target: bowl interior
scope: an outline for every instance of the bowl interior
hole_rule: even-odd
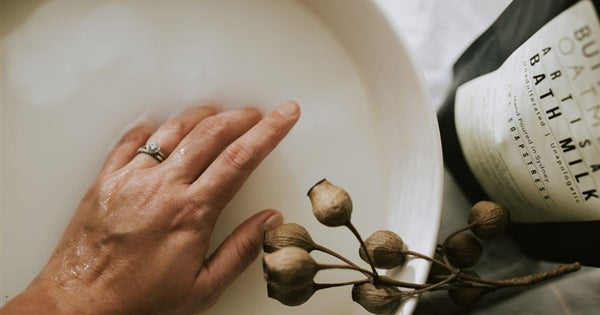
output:
[[[286,99],[294,99],[302,106],[302,119],[282,144],[267,158],[223,212],[213,235],[211,248],[215,248],[243,219],[264,208],[280,209],[288,222],[296,222],[308,227],[315,240],[358,262],[358,243],[343,228],[327,228],[318,224],[312,216],[306,190],[323,177],[347,189],[354,200],[353,222],[365,237],[379,228],[398,231],[410,248],[431,255],[437,235],[440,211],[442,166],[438,132],[431,100],[399,34],[374,2],[357,0],[243,1],[182,1],[175,5],[162,1],[137,1],[87,2],[72,0],[48,1],[32,6],[15,1],[7,6],[11,13],[2,30],[3,59],[2,174],[2,297],[10,299],[27,286],[46,261],[83,194],[99,170],[109,149],[128,123],[143,114],[161,122],[183,107],[207,103],[219,104],[225,109],[251,105],[267,112]],[[363,313],[362,309],[350,301],[349,287],[318,293],[302,307],[288,308],[268,298],[259,263],[255,263],[224,295],[211,314],[230,314],[244,310],[244,314],[300,314],[306,312],[336,314]],[[413,259],[401,270],[392,271],[393,276],[409,281],[424,282],[429,264]],[[322,272],[317,280],[332,281],[361,277],[353,273],[343,272],[333,274]],[[399,311],[408,314],[415,305],[411,300]],[[316,254],[316,259],[334,262],[327,256]]]

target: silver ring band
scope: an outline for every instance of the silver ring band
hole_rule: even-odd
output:
[[[160,146],[157,142],[153,141],[149,141],[148,143],[141,147],[137,150],[137,153],[143,153],[151,156],[159,162],[163,162],[165,160],[165,156],[160,152]]]

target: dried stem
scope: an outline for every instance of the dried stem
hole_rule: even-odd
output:
[[[430,290],[428,291],[435,291],[448,290],[464,288],[474,288],[489,289],[491,290],[495,288],[493,287],[485,284],[477,283],[465,283],[457,284],[456,282],[457,280],[456,277],[452,283],[447,283],[443,285]]]
[[[323,246],[317,245],[315,249],[325,252],[334,256],[342,260],[348,264],[348,266],[335,264],[319,264],[319,269],[348,269],[360,271],[371,279],[373,276],[372,272],[359,267],[343,256]],[[418,289],[422,289],[427,287],[427,285],[408,282],[399,281],[385,276],[379,276],[379,282],[383,284],[391,285],[400,287]]]
[[[462,232],[470,229],[478,224],[477,222],[472,222],[472,223],[456,230],[447,236],[442,244],[442,250],[447,246],[449,239],[458,234]]]
[[[513,286],[525,286],[530,285],[546,280],[579,270],[581,266],[579,262],[574,263],[560,266],[554,269],[544,272],[537,273],[521,277],[510,278],[503,280],[490,280],[482,279],[464,274],[459,275],[459,277],[466,280],[490,285],[496,288],[506,287]]]
[[[337,287],[349,285],[360,284],[368,283],[372,280],[368,279],[362,279],[364,280],[359,280],[351,281],[336,283],[315,283],[314,287],[316,291],[321,289],[325,289],[335,287]]]
[[[460,270],[461,269],[457,269],[454,265],[453,266],[450,262],[447,256],[446,250],[445,252],[442,247],[441,256],[443,261],[446,266],[451,268],[453,271],[451,272],[455,272]]]
[[[385,284],[395,286],[407,288],[420,289],[427,287],[427,285],[414,283],[406,282],[395,280],[386,276],[380,276],[379,281],[381,284]]]
[[[414,295],[422,293],[427,291],[431,291],[448,283],[451,281],[457,276],[458,272],[455,272],[450,275],[444,280],[434,284],[427,286],[423,288],[411,291],[406,291],[402,293],[410,293],[406,295]]]
[[[438,287],[431,291],[445,290],[468,287],[469,288],[478,288],[493,289],[496,287],[495,286],[483,283],[468,281],[456,278],[454,282],[446,284],[440,287]],[[442,279],[439,281],[442,281],[446,279],[450,275],[437,275],[439,276],[434,276],[434,278],[438,279]],[[434,282],[437,283],[439,282]]]
[[[414,289],[410,291],[404,291],[399,295],[404,296],[410,296],[415,295],[429,291],[448,290],[452,289],[470,287],[494,290],[504,287],[515,286],[525,286],[533,284],[579,270],[581,265],[577,262],[572,264],[563,265],[549,271],[534,274],[522,277],[513,278],[502,280],[488,280],[475,277],[459,272],[458,270],[447,276],[442,281],[429,285],[425,285],[407,282],[398,281],[385,276],[379,277],[378,281],[382,284]],[[320,289],[371,282],[371,278],[366,279],[337,283],[330,283],[316,284],[316,290]],[[318,264],[319,269],[348,269],[360,271],[364,273],[370,274],[369,271],[356,266],[333,264]]]
[[[472,222],[472,223],[458,229],[451,233],[446,237],[441,245],[438,245],[441,252],[441,254],[442,258],[446,265],[452,268],[453,272],[457,270],[458,270],[455,266],[451,264],[447,256],[446,249],[446,247],[450,239],[454,236],[473,227],[478,224],[476,222]]]
[[[447,254],[448,243],[453,237],[478,225],[479,223],[473,222],[450,233],[441,244],[436,244],[435,253],[441,255],[441,259],[435,256],[431,257],[411,250],[401,250],[402,254],[420,258],[443,267],[450,272],[446,275],[430,275],[432,283],[422,284],[398,281],[387,276],[380,276],[375,268],[374,259],[370,254],[362,237],[354,225],[349,220],[345,225],[354,235],[359,242],[372,271],[360,267],[347,258],[331,249],[315,243],[312,249],[326,253],[340,260],[346,264],[317,264],[317,270],[332,269],[344,269],[358,271],[365,275],[366,279],[357,280],[334,283],[313,283],[315,291],[328,288],[369,283],[400,287],[409,290],[403,290],[393,293],[392,297],[400,299],[420,294],[429,291],[448,290],[466,288],[475,288],[482,289],[484,294],[504,287],[533,285],[533,284],[579,270],[582,266],[578,262],[560,266],[551,270],[520,277],[515,277],[502,280],[486,280],[471,275],[451,263]],[[471,301],[460,309],[458,313],[462,312],[475,301]],[[313,186],[308,193],[317,185],[325,180],[325,178]]]
[[[353,233],[360,243],[360,245],[365,253],[365,255],[367,258],[372,270],[373,274],[374,277],[376,281],[380,278],[376,270],[371,256],[368,252],[365,244],[363,240],[358,231],[350,221],[346,225],[347,228]]]
[[[339,259],[351,266],[358,268],[360,268],[360,267],[342,255],[328,248],[318,244],[314,244],[314,250],[317,250],[326,253]],[[365,272],[367,273],[363,272],[366,276],[371,277],[374,275],[369,271]]]
[[[441,281],[442,280],[446,279],[449,275],[447,274],[441,274],[439,275],[429,275],[428,279],[436,279]]]
[[[422,289],[427,287],[427,285],[418,284],[409,282],[398,281],[385,276],[380,276],[378,281],[382,284],[401,287],[405,288]],[[367,270],[361,268],[348,265],[330,264],[319,264],[318,267],[319,270],[328,269],[346,269],[355,270],[368,273],[369,274],[367,282],[372,282],[372,274]]]
[[[432,262],[442,266],[452,273],[457,271],[447,264],[439,260],[420,253],[409,250],[403,250],[402,252],[405,254],[410,255],[424,259]]]
[[[365,273],[370,274],[370,271],[364,269],[357,266],[353,266],[345,264],[318,264],[317,266],[318,270],[331,269],[344,269],[355,270],[360,272],[364,274]]]

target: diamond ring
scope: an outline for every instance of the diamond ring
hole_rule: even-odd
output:
[[[137,150],[137,153],[144,153],[149,155],[156,159],[157,161],[161,162],[165,160],[165,156],[160,152],[160,146],[157,142],[153,141],[149,141],[147,144],[141,147]]]

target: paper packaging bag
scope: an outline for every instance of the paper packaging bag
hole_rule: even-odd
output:
[[[485,33],[468,48],[454,65],[454,82],[451,90],[438,114],[445,162],[461,188],[473,202],[490,199],[496,201],[510,210],[513,223],[510,230],[526,253],[536,258],[568,262],[579,261],[584,264],[600,266],[600,22],[598,16],[600,0],[515,0]]]

